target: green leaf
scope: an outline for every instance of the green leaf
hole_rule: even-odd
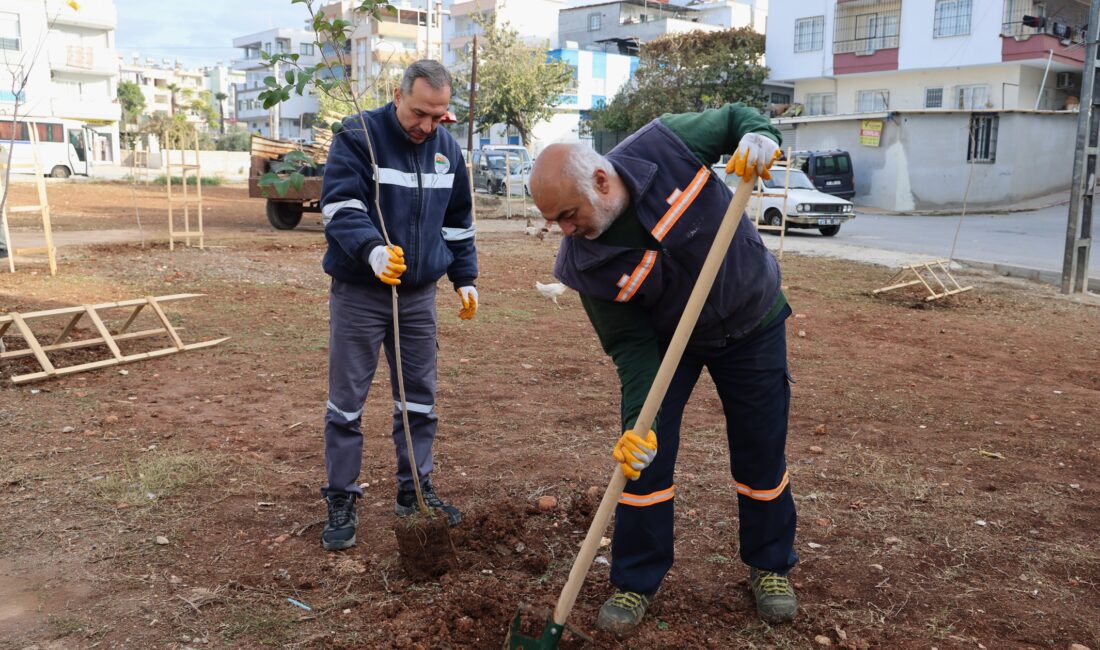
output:
[[[273,88],[278,86],[278,82],[275,76],[267,76],[263,79],[265,86],[271,87]]]
[[[285,71],[284,77],[287,83],[293,85],[295,82],[295,71],[292,69]]]
[[[305,153],[301,151],[291,151],[283,156],[283,161],[292,163],[305,164],[303,165],[313,166],[313,160]]]
[[[277,181],[272,184],[274,188],[280,197],[285,197],[287,193],[290,186],[290,181],[287,179],[282,179]]]
[[[670,626],[668,622],[662,621],[658,621],[657,626],[658,630],[668,630]]]
[[[296,91],[299,96],[303,95],[304,89],[307,84],[310,80],[309,76],[304,74],[300,74],[297,83],[296,87]]]
[[[290,185],[296,192],[300,192],[304,184],[305,179],[304,175],[298,172],[290,174],[289,179]]]
[[[333,121],[330,126],[330,129],[333,134],[337,134],[341,132],[344,128],[343,123],[338,121]]]

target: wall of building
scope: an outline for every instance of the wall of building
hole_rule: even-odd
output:
[[[834,21],[835,0],[799,0],[795,2],[771,2],[769,7],[766,49],[766,57],[773,79],[791,81],[831,76],[833,71],[832,38]],[[822,48],[818,50],[795,53],[795,26],[797,19],[823,16],[824,20]]]
[[[797,148],[802,149],[841,149],[850,152],[855,176],[857,204],[898,211],[947,209],[960,207],[963,203],[968,177],[972,175],[967,202],[970,210],[1000,206],[1068,189],[1070,183],[1077,115],[1073,113],[1000,113],[996,146],[996,161],[991,164],[969,164],[967,155],[971,114],[967,112],[933,112],[929,113],[897,113],[886,119],[880,147],[860,145],[860,117],[797,123]]]
[[[988,97],[993,109],[1032,108],[1042,73],[1041,69],[1029,68],[1016,64],[998,64],[992,65],[856,75],[842,75],[837,77],[798,81],[795,85],[795,102],[803,103],[809,93],[837,93],[837,114],[848,114],[856,112],[858,93],[869,90],[886,90],[889,94],[889,108],[895,110],[924,109],[925,88],[939,87],[944,89],[944,107],[950,109],[955,87],[969,85],[985,85],[988,89]],[[1023,106],[1017,101],[1019,95],[1023,100]],[[1049,80],[1052,85],[1054,72]]]

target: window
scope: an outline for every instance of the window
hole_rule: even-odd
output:
[[[885,90],[864,90],[857,93],[857,101],[856,112],[866,113],[867,112],[880,112],[888,110],[889,106],[889,91]]]
[[[270,42],[266,42],[265,44],[264,42],[263,49],[265,53],[271,54],[272,52],[272,45]]]
[[[847,174],[850,170],[850,159],[845,153],[844,155],[826,155],[815,158],[814,171],[814,175],[826,175]]]
[[[599,31],[602,27],[602,13],[592,13],[588,15],[588,31]]]
[[[971,163],[979,163],[990,164],[995,163],[996,145],[999,117],[995,114],[975,114],[971,116],[969,131],[969,139],[967,161]]]
[[[310,56],[314,55],[315,49],[314,44],[310,43],[300,43],[300,54],[303,55]]]
[[[789,94],[781,93],[770,93],[770,103],[775,104],[789,104],[791,101],[791,97]]]
[[[15,50],[17,51],[21,49],[21,42],[20,19],[19,14],[4,12],[0,12],[0,50]]]
[[[833,93],[817,93],[815,94],[807,94],[805,101],[806,115],[831,115],[836,113],[836,95]]]
[[[937,0],[935,5],[934,24],[934,37],[939,38],[966,35],[970,34],[971,26],[972,0]]]
[[[943,108],[943,87],[935,87],[933,88],[926,88],[925,91],[924,108]]]
[[[856,53],[872,53],[880,49],[898,47],[898,40],[900,25],[900,15],[895,13],[886,13],[882,14],[861,14],[856,16],[855,25],[855,36],[857,43]]]
[[[815,16],[817,17],[804,18],[796,20],[795,25],[794,52],[800,52],[817,51],[823,49],[824,16]]]
[[[955,108],[959,109],[968,110],[982,109],[987,108],[989,101],[989,88],[985,85],[972,85],[968,86],[956,86],[956,103]]]

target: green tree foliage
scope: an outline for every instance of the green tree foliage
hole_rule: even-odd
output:
[[[748,28],[710,32],[697,31],[669,35],[641,45],[639,65],[632,83],[622,89],[604,109],[593,111],[588,126],[592,130],[633,131],[664,113],[696,112],[734,102],[741,102],[762,109],[766,101],[762,86],[769,70],[760,64],[764,53],[764,36]]]
[[[136,124],[146,105],[146,101],[143,93],[138,85],[133,82],[123,81],[118,84],[117,96],[122,109],[123,122],[130,124]]]
[[[480,132],[485,132],[494,124],[505,124],[518,130],[524,146],[528,145],[532,129],[538,122],[550,119],[554,113],[553,109],[573,81],[574,69],[566,63],[547,60],[546,48],[527,45],[507,23],[497,24],[493,17],[476,19],[485,34],[479,36],[477,93],[475,99],[474,116]],[[459,121],[468,120],[470,55],[461,55],[454,90]]]
[[[251,136],[246,129],[239,127],[234,127],[229,129],[216,143],[216,149],[222,151],[250,151]]]

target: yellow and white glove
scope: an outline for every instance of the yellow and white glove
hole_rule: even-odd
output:
[[[649,466],[657,454],[657,440],[655,432],[651,429],[644,439],[635,434],[633,430],[626,430],[615,446],[613,452],[614,459],[621,464],[624,475],[631,480],[638,479],[642,470]]]
[[[726,174],[734,173],[744,181],[751,182],[754,174],[765,180],[771,179],[769,169],[773,162],[779,158],[781,154],[779,147],[772,139],[757,133],[747,133],[740,141],[737,149],[727,165]]]
[[[459,318],[462,320],[468,320],[473,319],[476,313],[478,304],[478,293],[475,287],[471,286],[463,286],[456,290],[462,302],[462,307],[459,312]]]
[[[398,246],[387,246],[379,245],[370,251],[368,261],[376,275],[383,283],[393,286],[400,284],[400,276],[406,269],[402,248]]]

